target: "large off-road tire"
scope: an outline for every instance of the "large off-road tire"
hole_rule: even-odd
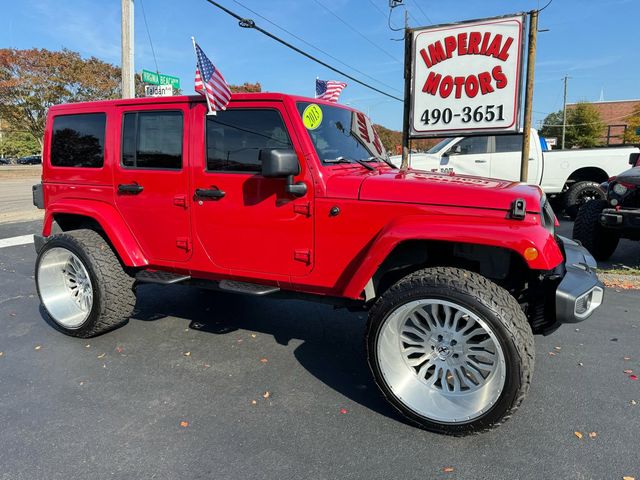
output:
[[[604,192],[598,183],[591,181],[581,181],[573,183],[564,194],[564,213],[573,220],[576,218],[579,208],[583,205],[592,200],[601,200],[606,198],[606,192]]]
[[[134,279],[126,273],[117,256],[107,241],[97,231],[82,229],[52,236],[41,249],[36,260],[35,275],[37,290],[42,304],[48,315],[58,329],[69,335],[84,338],[92,337],[101,334],[125,324],[131,316],[135,303],[135,295],[133,289]]]
[[[608,205],[606,200],[595,200],[587,203],[580,208],[574,224],[573,233],[573,238],[578,241],[593,255],[596,260],[604,261],[610,258],[616,249],[619,242],[619,237],[615,232],[605,228],[601,225],[599,220],[602,212]]]
[[[437,267],[420,270],[400,280],[379,298],[370,311],[366,343],[369,364],[376,382],[388,401],[410,421],[421,428],[440,433],[458,435],[477,433],[494,428],[506,420],[517,410],[527,393],[534,369],[534,344],[532,331],[519,304],[508,292],[479,274],[456,268]]]

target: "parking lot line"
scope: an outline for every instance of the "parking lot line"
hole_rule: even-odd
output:
[[[33,234],[28,234],[30,235],[25,235],[13,237],[2,239],[0,239],[0,248],[4,248],[14,246],[24,245],[26,244],[33,243]]]

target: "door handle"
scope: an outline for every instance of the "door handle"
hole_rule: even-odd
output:
[[[484,160],[477,159],[476,161],[475,159],[475,163],[485,163],[488,161]]]
[[[224,197],[226,193],[218,188],[204,189],[198,188],[195,192],[196,197],[211,199],[220,199]]]
[[[133,184],[119,184],[118,187],[118,193],[122,193],[131,194],[135,195],[141,193],[143,190],[143,186],[136,183],[131,183]]]

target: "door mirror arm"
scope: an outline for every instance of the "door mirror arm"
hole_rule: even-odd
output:
[[[294,175],[289,175],[286,179],[285,191],[290,194],[297,197],[304,196],[307,192],[307,184],[301,181],[297,182],[294,182]]]

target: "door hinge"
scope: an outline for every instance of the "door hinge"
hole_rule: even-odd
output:
[[[302,262],[306,264],[310,264],[311,256],[311,250],[307,249],[298,249],[294,251],[294,260],[297,261]]]
[[[185,208],[187,207],[187,200],[186,195],[175,195],[173,201],[174,206],[177,206]]]
[[[187,252],[191,250],[191,242],[189,238],[185,237],[177,237],[176,240],[176,244],[177,248],[187,251]]]
[[[306,216],[310,216],[311,214],[310,202],[305,202],[303,203],[295,203],[293,207],[295,213],[301,214]]]

